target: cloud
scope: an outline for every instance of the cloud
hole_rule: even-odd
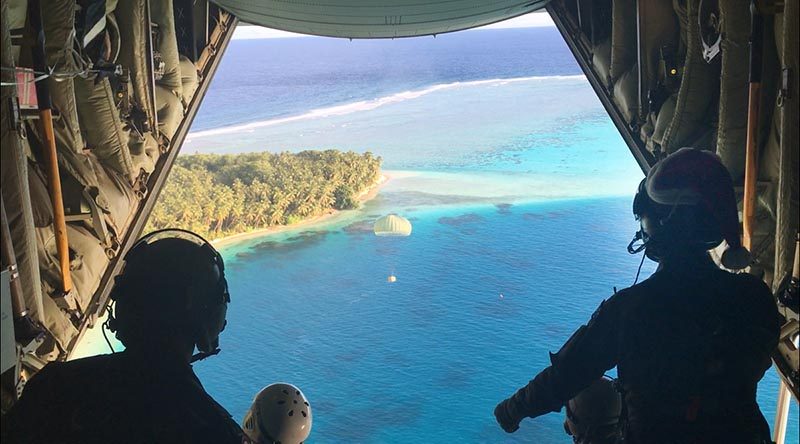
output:
[[[491,29],[525,28],[536,27],[551,27],[555,26],[550,16],[545,12],[536,12],[499,22],[470,30]],[[260,39],[285,38],[311,37],[307,35],[278,30],[254,25],[245,24],[237,26],[232,39],[237,40]]]
[[[301,34],[278,30],[254,25],[245,24],[243,25],[239,25],[235,30],[232,39],[235,40],[261,39],[284,38],[311,37],[307,35]]]
[[[472,30],[489,29],[529,28],[532,27],[554,27],[555,25],[548,13],[544,12],[536,12],[527,14],[521,16],[496,23],[477,28],[473,28]]]

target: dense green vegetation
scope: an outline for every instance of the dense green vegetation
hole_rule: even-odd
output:
[[[361,154],[328,150],[324,151],[305,151],[298,153],[253,153],[229,155],[194,155],[178,157],[166,185],[150,217],[149,229],[172,227],[189,229],[211,239],[271,226],[290,224],[337,209],[350,209],[358,207],[358,195],[376,183],[380,176],[381,159],[369,153]]]

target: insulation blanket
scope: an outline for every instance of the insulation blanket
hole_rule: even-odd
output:
[[[781,77],[786,77],[786,84],[778,83],[781,90],[778,95],[779,137],[781,144],[779,159],[779,185],[776,191],[777,209],[777,221],[775,269],[776,278],[774,285],[777,286],[781,279],[791,273],[793,257],[792,240],[798,230],[798,163],[799,142],[798,137],[800,116],[798,112],[800,104],[797,99],[800,94],[800,85],[798,81],[798,52],[800,4],[796,1],[785,3],[785,10],[780,16],[779,25],[776,30],[779,34],[779,57],[783,71]]]
[[[9,112],[0,113],[0,187],[7,216],[18,269],[20,273],[24,299],[32,318],[41,322],[44,318],[38,259],[36,255],[36,241],[28,181],[27,159],[25,152],[24,140],[19,137]],[[12,17],[8,10],[9,2],[2,2],[2,11],[0,11],[0,35],[2,35],[2,49],[11,47],[8,18]],[[16,87],[0,87],[0,102],[7,103],[16,93]],[[1,66],[13,66],[12,52],[4,49],[0,54]],[[0,76],[3,82],[13,82],[14,72],[3,70]]]
[[[42,9],[42,25],[46,36],[45,43],[45,57],[47,66],[51,69],[64,72],[73,72],[79,69],[79,62],[73,50],[74,36],[74,21],[76,4],[75,0],[49,0]],[[58,118],[54,119],[54,129],[57,137],[64,147],[76,151],[82,150],[84,145],[80,130],[77,112],[74,84],[72,79],[65,79],[57,82],[53,77],[45,79],[49,86],[52,103],[58,114]]]
[[[708,124],[709,112],[715,112],[712,108],[712,103],[715,98],[713,94],[707,93],[718,89],[718,78],[719,74],[715,65],[706,63],[702,56],[702,45],[697,25],[699,0],[688,0],[683,8],[678,8],[677,12],[681,22],[681,32],[685,36],[686,56],[683,68],[683,75],[675,107],[675,114],[670,125],[665,131],[662,148],[666,153],[670,154],[685,146],[694,146],[698,139],[708,134],[712,129]],[[695,146],[699,148],[713,148],[709,146]]]
[[[150,95],[148,89],[151,84],[149,77],[149,63],[147,53],[147,43],[149,39],[145,4],[145,0],[120,0],[115,14],[121,38],[120,54],[118,62],[128,68],[131,80],[130,85],[132,92],[132,100],[138,108],[144,112],[152,128],[154,114]]]
[[[134,168],[128,146],[129,134],[119,116],[119,110],[115,105],[113,93],[108,79],[97,80],[94,76],[86,79],[76,78],[75,84],[78,101],[78,113],[86,138],[87,146],[97,157],[104,164],[112,168],[118,172],[133,179],[138,173]]]
[[[748,79],[749,69],[748,64],[742,62],[749,59],[750,16],[749,3],[738,0],[721,0],[719,6],[722,17],[721,68],[719,118],[717,141],[717,153],[731,174],[736,184],[743,180],[745,163],[745,151],[748,99]]]

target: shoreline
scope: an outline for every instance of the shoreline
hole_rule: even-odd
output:
[[[551,189],[552,177],[548,175],[512,175],[501,172],[478,172],[470,174],[455,172],[408,170],[382,170],[378,181],[353,197],[362,205],[375,197],[390,180],[392,192],[419,194],[424,195],[431,194],[432,202],[408,204],[413,207],[417,206],[442,208],[454,205],[461,206],[508,204],[518,205],[522,204],[602,198],[629,197],[629,193],[621,190],[633,189],[633,185],[627,186],[619,183],[605,184],[611,188],[606,193],[596,194],[589,190],[591,184],[585,181],[567,182],[556,190]],[[292,230],[308,229],[331,223],[351,213],[351,210],[339,210],[329,209],[323,214],[308,218],[291,225],[278,225],[225,236],[210,241],[216,248],[224,248],[250,239],[282,233]],[[519,192],[520,189],[529,190],[544,190],[539,193]]]
[[[216,249],[224,248],[237,243],[259,237],[277,234],[284,232],[301,228],[308,228],[332,221],[338,216],[340,216],[352,210],[340,210],[330,209],[326,213],[305,219],[294,224],[288,225],[280,225],[268,227],[231,235],[211,240],[209,241]],[[361,192],[355,196],[361,206],[362,205],[375,198],[382,187],[393,178],[382,171],[376,183]]]

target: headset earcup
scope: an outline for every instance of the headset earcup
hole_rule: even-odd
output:
[[[223,302],[208,309],[205,314],[205,318],[197,327],[198,331],[196,343],[197,348],[202,352],[211,352],[218,348],[219,344],[219,335],[225,327],[226,323],[227,304]]]
[[[195,322],[195,345],[200,352],[210,353],[219,348],[219,334],[224,330],[226,323],[227,304],[230,300],[228,289],[221,257],[212,249],[216,258],[215,262],[219,273],[219,278],[217,285],[210,287],[206,285],[202,286],[191,286],[187,293],[187,301],[191,308],[193,321]],[[202,300],[206,301],[208,305],[192,305],[190,302],[199,295],[203,295]]]
[[[209,353],[217,349],[219,345],[219,335],[226,325],[227,302],[228,300],[226,285],[219,285],[211,290],[215,294],[209,294],[201,298],[205,301],[210,301],[210,305],[195,305],[191,303],[198,295],[209,292],[209,286],[193,286],[188,289],[186,295],[186,299],[192,321],[195,331],[195,345],[200,352]],[[224,275],[220,282],[224,283]]]
[[[107,316],[106,325],[109,331],[116,333],[118,328],[118,324],[116,319],[112,311],[109,311]]]

